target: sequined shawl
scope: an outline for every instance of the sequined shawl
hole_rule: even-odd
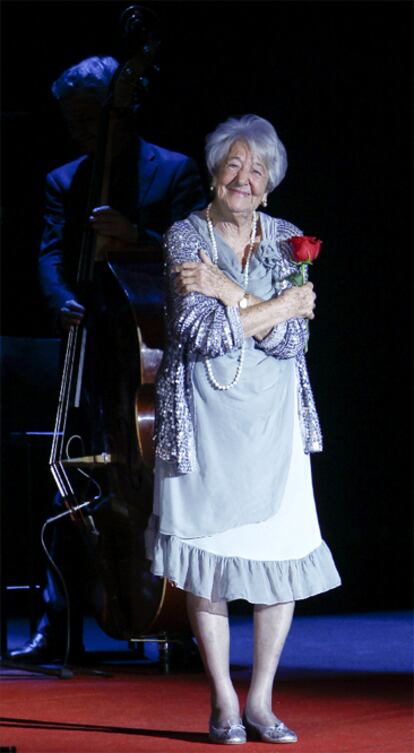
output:
[[[188,261],[200,261],[198,251],[206,246],[206,242],[196,231],[192,222],[188,219],[174,223],[164,237],[166,293],[165,317],[167,330],[166,337],[167,343],[156,381],[155,449],[157,457],[175,464],[178,473],[187,473],[196,470],[198,466],[195,449],[193,419],[191,375],[194,362],[199,356],[216,357],[241,346],[244,335],[238,307],[224,305],[217,299],[193,292],[183,296],[176,293],[172,284],[171,266]],[[282,359],[295,358],[297,372],[299,415],[305,453],[322,451],[322,436],[304,355],[304,347],[309,333],[304,319],[291,319],[274,327],[257,346],[269,355]],[[303,233],[291,223],[259,213],[263,238],[258,251],[263,263],[273,269],[276,296],[292,284],[287,278],[297,270],[292,261],[288,239]]]

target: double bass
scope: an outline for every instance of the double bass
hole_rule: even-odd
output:
[[[77,275],[77,294],[88,312],[83,322],[70,328],[67,339],[50,461],[51,472],[73,523],[81,532],[92,575],[89,591],[89,601],[98,624],[111,637],[127,641],[148,636],[189,634],[183,591],[171,586],[166,579],[152,575],[145,553],[144,533],[152,509],[153,477],[154,382],[162,355],[164,332],[163,317],[164,287],[161,248],[148,246],[132,249],[113,241],[108,244],[87,227],[83,235]],[[103,107],[86,215],[95,207],[107,204],[112,174],[113,155],[122,136],[123,118],[129,118],[147,92],[151,75],[155,72],[159,41],[156,18],[149,9],[131,5],[121,15],[121,27],[128,54],[128,60],[117,68]]]

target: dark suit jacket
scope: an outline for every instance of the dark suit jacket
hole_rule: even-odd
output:
[[[192,211],[203,208],[207,202],[196,162],[185,155],[167,150],[138,138],[114,163],[111,187],[110,205],[127,216],[130,221],[138,225],[139,241],[143,243],[160,243],[164,232],[176,221],[184,218]],[[88,225],[89,206],[88,195],[92,172],[92,157],[84,156],[52,171],[47,175],[45,221],[41,244],[39,262],[40,283],[47,303],[55,320],[64,302],[76,296],[76,276],[82,236]]]

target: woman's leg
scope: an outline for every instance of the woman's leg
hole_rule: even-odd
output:
[[[229,722],[236,724],[240,718],[239,701],[230,676],[230,636],[227,603],[223,601],[215,603],[187,592],[187,606],[190,623],[199,648],[210,686],[211,693],[212,721],[214,725],[220,727]]]
[[[254,605],[254,649],[252,677],[246,703],[246,713],[250,721],[262,725],[273,725],[277,719],[272,712],[272,694],[274,679],[282,651],[291,625],[295,603],[291,602],[267,606],[263,605]]]

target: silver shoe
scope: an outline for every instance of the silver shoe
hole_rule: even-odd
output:
[[[246,729],[242,723],[232,723],[229,721],[226,725],[218,727],[214,726],[210,720],[209,729],[209,740],[214,743],[221,744],[241,744],[246,743],[247,739]]]
[[[252,740],[260,740],[267,743],[293,743],[297,742],[298,738],[295,732],[287,727],[284,723],[278,720],[272,725],[261,725],[251,722],[247,717],[245,713],[243,717],[243,722],[247,731],[248,738]]]

